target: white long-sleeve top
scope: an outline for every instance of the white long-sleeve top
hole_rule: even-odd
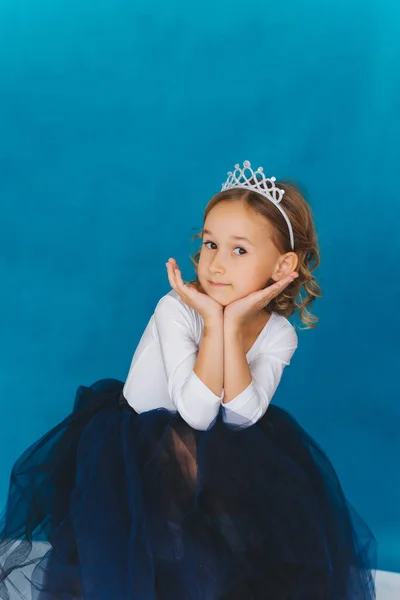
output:
[[[295,329],[285,317],[273,312],[246,356],[252,376],[250,385],[227,404],[223,404],[224,389],[220,397],[211,391],[193,371],[204,328],[204,321],[200,314],[182,301],[178,293],[173,289],[159,300],[135,350],[123,391],[124,396],[137,413],[163,407],[172,412],[178,411],[182,418],[194,429],[205,430],[211,426],[222,406],[222,419],[233,427],[254,424],[264,415],[281,379],[284,367],[289,364],[298,344],[298,338]]]

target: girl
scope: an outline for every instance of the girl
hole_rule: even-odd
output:
[[[0,599],[31,598],[37,600],[367,600],[375,599],[376,542],[371,532],[346,499],[329,458],[288,412],[270,403],[285,369],[299,344],[296,331],[287,319],[298,309],[303,322],[311,328],[316,319],[306,309],[322,291],[311,274],[320,261],[311,209],[296,186],[266,178],[261,168],[254,172],[247,160],[242,169],[238,166],[207,206],[203,222],[201,251],[195,255],[196,279],[185,284],[174,258],[165,265],[172,290],[159,300],[134,354],[126,382],[106,378],[87,387],[79,386],[72,413],[25,452],[13,467],[1,538]],[[308,294],[299,304],[296,300],[302,285]]]

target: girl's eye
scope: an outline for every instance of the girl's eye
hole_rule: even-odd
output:
[[[205,241],[207,242],[203,242],[203,246],[206,246],[209,250],[210,248],[206,245],[209,244],[213,244],[213,242],[209,241]]]
[[[205,241],[207,242],[203,242],[203,245],[207,247],[208,248],[207,244],[214,244],[215,246],[214,242],[210,241]],[[244,248],[240,247],[237,247],[234,249],[238,248],[244,251],[244,253],[248,253],[247,252]],[[239,255],[239,256],[244,254],[236,254]],[[209,249],[211,249],[210,247]]]

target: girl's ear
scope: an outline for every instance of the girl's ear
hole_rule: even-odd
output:
[[[294,252],[290,252],[285,255],[285,261],[287,261],[289,265],[289,270],[288,268],[287,274],[291,273],[291,272],[296,270],[298,265],[298,257],[296,253]]]
[[[289,252],[284,255],[280,257],[278,267],[272,275],[273,281],[278,281],[287,275],[296,270],[298,263],[298,257],[296,253],[292,252]]]

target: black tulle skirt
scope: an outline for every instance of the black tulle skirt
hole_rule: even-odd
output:
[[[89,387],[79,386],[72,413],[22,454],[13,467],[7,504],[2,519],[0,534],[0,599],[5,600],[272,600],[369,600],[375,597],[376,541],[365,523],[346,499],[328,457],[288,412],[272,404],[259,422],[242,430],[228,428],[220,417],[208,431],[195,431],[179,416],[161,408],[137,415],[122,396],[123,381],[104,378]]]

